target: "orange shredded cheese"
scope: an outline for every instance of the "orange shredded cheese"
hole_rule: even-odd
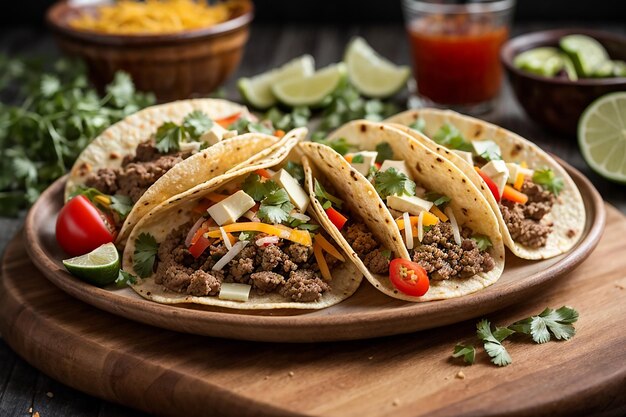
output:
[[[317,241],[313,246],[314,255],[316,260],[322,276],[324,280],[328,281],[332,280],[332,276],[329,269],[328,265],[323,255],[322,248]]]
[[[332,256],[342,262],[345,262],[345,258],[341,254],[331,243],[320,234],[316,234],[314,240],[315,244],[317,244]]]
[[[435,215],[429,212],[424,211],[423,218],[423,226],[431,226],[436,224],[440,221]],[[404,230],[405,226],[403,219],[396,219],[396,223],[399,229],[400,230]],[[411,216],[410,219],[411,226],[416,226],[418,221],[418,216]],[[416,232],[416,229],[413,231]],[[414,234],[417,235],[417,233]]]
[[[251,231],[262,232],[271,235],[277,236],[282,239],[286,239],[306,246],[312,246],[312,241],[310,233],[304,230],[292,229],[279,225],[273,225],[257,222],[245,222],[241,223],[235,223],[223,226],[221,227],[224,231],[229,233],[247,231]],[[215,229],[208,232],[206,236],[213,238],[221,238],[220,229]]]
[[[144,1],[128,0],[119,0],[112,4],[99,6],[95,13],[89,12],[84,12],[68,23],[74,28],[101,33],[118,34],[157,34],[172,33],[209,27],[228,20],[230,16],[230,7],[227,3],[221,2],[211,6],[205,1],[181,0],[148,0]]]
[[[445,222],[448,221],[448,217],[435,205],[433,205],[430,210],[430,212],[438,217],[441,221]]]

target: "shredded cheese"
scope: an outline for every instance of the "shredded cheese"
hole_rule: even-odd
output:
[[[435,215],[429,212],[425,211],[421,211],[420,214],[423,218],[423,226],[431,226],[436,224],[440,221]],[[402,219],[396,219],[396,223],[399,230],[405,230],[405,221]],[[413,226],[417,225],[418,221],[418,216],[410,216],[410,224]]]
[[[437,216],[440,220],[444,222],[448,221],[448,217],[435,205],[433,205],[430,210],[433,214]]]
[[[345,259],[339,251],[326,239],[320,234],[316,234],[314,240],[316,245],[317,244],[332,256],[342,262],[345,262]]]
[[[173,33],[210,27],[229,19],[231,14],[229,2],[221,2],[211,5],[204,1],[182,0],[148,0],[144,1],[126,0],[119,0],[112,4],[99,6],[94,14],[91,10],[82,13],[77,17],[69,21],[70,26],[77,29],[110,34],[156,34]]]
[[[457,244],[457,245],[461,245],[462,241],[461,239],[460,230],[458,224],[451,208],[450,207],[446,207],[445,212],[448,217],[449,217],[453,233],[454,239]]]
[[[424,211],[421,211],[418,217],[417,226],[417,233],[419,242],[421,243],[423,239],[423,231]]]
[[[259,222],[244,222],[242,223],[235,223],[223,226],[224,231],[229,233],[245,231],[251,231],[262,232],[271,235],[277,236],[282,239],[286,239],[306,246],[312,246],[312,241],[311,234],[307,231],[303,230],[291,229],[287,227],[279,225],[271,225]],[[220,229],[212,229],[207,234],[208,237],[217,238],[221,237]]]
[[[406,245],[407,249],[413,249],[414,242],[413,241],[413,227],[405,227],[405,235]],[[403,215],[404,224],[410,224],[410,220],[409,213],[405,212]],[[422,212],[424,211],[420,212],[420,217],[421,215],[423,219],[423,217]],[[418,224],[419,222],[419,215],[418,217]]]
[[[332,278],[330,271],[323,254],[321,245],[316,241],[313,247],[314,255],[316,260],[322,276],[325,281],[329,281],[333,279]]]

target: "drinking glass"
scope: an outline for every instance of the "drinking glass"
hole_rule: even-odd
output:
[[[501,88],[503,73],[499,57],[501,47],[508,37],[515,0],[483,0],[467,2],[448,0],[403,0],[403,11],[412,55],[413,71],[416,84],[415,96],[410,106],[431,106],[449,108],[469,114],[479,114],[492,110]]]

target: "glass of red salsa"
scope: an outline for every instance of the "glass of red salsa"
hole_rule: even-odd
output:
[[[492,109],[499,94],[502,81],[502,69],[499,57],[500,48],[507,39],[515,0],[454,1],[450,0],[403,0],[403,7],[412,55],[414,76],[416,81],[417,105],[451,108],[465,113],[474,114],[484,113]]]

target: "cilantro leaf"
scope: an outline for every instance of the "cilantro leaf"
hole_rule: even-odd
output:
[[[268,195],[274,191],[275,191],[281,188],[277,183],[272,180],[265,180],[264,182],[258,174],[252,174],[247,177],[242,185],[242,190],[252,197],[255,201],[260,202]]]
[[[475,360],[475,347],[470,345],[466,346],[459,344],[455,346],[454,351],[452,356],[455,358],[461,357],[462,356],[465,363],[472,365]]]
[[[159,246],[155,238],[150,233],[142,233],[135,239],[135,244],[133,269],[140,277],[144,278],[150,276],[153,272]]]
[[[185,134],[185,130],[183,127],[171,122],[164,122],[157,130],[155,138],[156,142],[156,147],[160,153],[168,153],[180,150],[180,144],[183,139]]]
[[[304,179],[304,175],[303,166],[300,164],[292,161],[288,161],[284,168],[289,174],[301,184],[303,184],[302,183]]]
[[[305,223],[297,226],[295,227],[301,230],[314,231],[318,229],[319,229],[320,226],[316,224],[311,224]]]
[[[380,142],[382,143],[377,144],[375,149],[378,154],[377,155],[375,163],[376,162],[381,163],[385,161],[386,160],[391,160],[394,158],[394,154],[392,149],[389,143],[385,142]]]
[[[493,142],[490,142],[485,151],[479,156],[483,158],[488,161],[500,160],[502,159],[499,146]]]
[[[542,186],[552,193],[556,196],[558,196],[564,187],[564,180],[560,177],[556,177],[554,171],[548,168],[543,169],[535,170],[532,178],[533,182]]]
[[[132,209],[134,204],[133,204],[132,200],[129,196],[125,196],[120,194],[115,195],[110,197],[111,203],[110,208],[119,214],[119,215],[123,220],[129,214]]]
[[[113,103],[120,107],[125,107],[133,101],[133,96],[135,93],[135,88],[133,83],[129,74],[121,71],[120,71],[115,74],[112,83],[108,85],[106,89],[107,93],[111,95]]]
[[[416,184],[403,173],[398,171],[393,167],[383,171],[378,171],[374,176],[374,186],[378,194],[384,199],[391,195],[396,195],[400,196],[402,195],[415,196]]]
[[[473,235],[471,239],[475,241],[480,252],[481,251],[485,251],[489,248],[493,246],[493,245],[491,241],[488,236],[477,234]]]
[[[211,129],[213,125],[213,121],[202,111],[197,110],[188,114],[183,121],[183,127],[190,139],[195,140],[199,138],[205,133]]]
[[[440,206],[444,205],[450,201],[451,201],[451,198],[447,196],[433,191],[430,191],[425,193],[424,198],[429,201],[433,202],[435,206]]]
[[[547,308],[537,316],[531,317],[530,329],[530,333],[533,339],[537,343],[544,343],[550,341],[550,332],[558,340],[567,340],[575,335],[575,329],[571,324],[577,321],[578,317],[577,311],[569,307],[564,306],[556,310]]]
[[[254,122],[247,119],[243,117],[241,117],[227,128],[230,130],[236,130],[238,134],[251,133],[249,132],[257,133],[261,133],[270,135],[274,135],[274,129],[270,120],[267,120],[263,122]]]
[[[512,360],[506,349],[501,343],[501,341],[513,332],[510,333],[497,329],[498,335],[498,339],[492,332],[490,322],[483,319],[477,325],[477,335],[480,340],[483,341],[485,351],[491,357],[491,361],[498,366],[505,366],[510,364]]]
[[[274,190],[265,197],[262,201],[263,204],[270,205],[279,205],[286,202],[290,201],[288,194],[284,188],[280,188],[275,190]]]
[[[314,140],[318,138],[313,137],[314,141],[328,146],[343,156],[352,150],[356,149],[355,145],[349,143],[345,138],[329,139],[322,139]]]
[[[362,154],[355,154],[352,159],[351,163],[362,163],[364,162],[364,158]]]
[[[316,179],[314,185],[314,193],[318,200],[322,205],[324,209],[329,209],[333,204],[339,209],[342,207],[343,201],[340,199],[327,192],[321,184]]]
[[[281,224],[289,219],[289,213],[294,209],[294,205],[290,201],[289,195],[284,188],[279,188],[270,192],[262,201],[257,214],[260,219],[270,223]]]
[[[472,145],[468,142],[457,128],[453,125],[449,123],[445,123],[435,134],[432,138],[435,142],[448,148],[457,150],[468,151],[472,151]]]
[[[418,117],[415,122],[412,123],[408,126],[412,129],[417,131],[423,134],[426,126],[424,118]]]
[[[124,288],[137,283],[137,277],[125,271],[120,269],[118,276],[114,282],[115,286],[118,288]]]

